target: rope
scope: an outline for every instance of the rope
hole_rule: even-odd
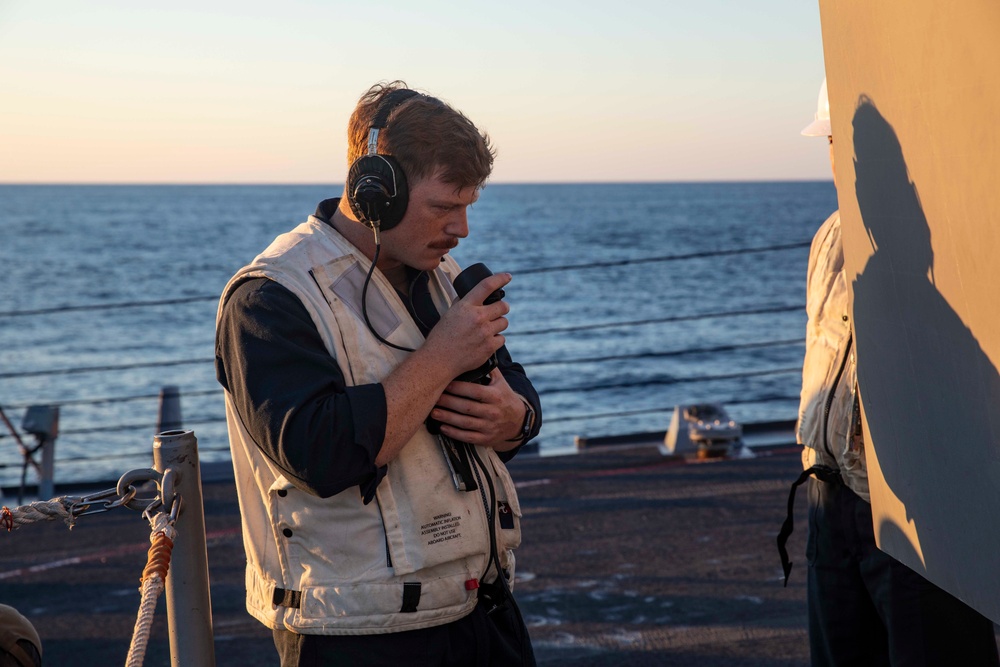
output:
[[[60,497],[47,501],[36,501],[29,504],[11,509],[5,506],[0,509],[0,527],[4,527],[9,532],[24,525],[42,521],[49,521],[61,519],[72,529],[76,520],[71,511],[74,502],[66,497]]]
[[[167,574],[176,531],[171,524],[169,514],[161,512],[156,514],[151,523],[151,546],[148,551],[147,560],[140,582],[141,602],[125,667],[141,667],[143,663],[157,601],[165,586],[165,578]]]

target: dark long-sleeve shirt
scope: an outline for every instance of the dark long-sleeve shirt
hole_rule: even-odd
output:
[[[266,278],[248,279],[235,288],[224,307],[217,331],[216,368],[218,380],[232,395],[236,410],[259,447],[298,488],[321,497],[329,497],[357,484],[365,500],[370,499],[387,468],[374,465],[384,439],[387,416],[385,393],[381,384],[348,386],[335,359],[328,352],[305,307],[288,289]],[[530,437],[536,436],[541,424],[539,398],[520,365],[513,362],[505,346],[497,352],[498,367],[512,390],[529,400],[537,416]],[[415,312],[431,302],[418,292],[403,301],[426,336],[428,322],[436,321],[437,313]],[[506,461],[513,457],[517,449],[499,454]]]

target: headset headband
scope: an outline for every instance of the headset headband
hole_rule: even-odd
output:
[[[407,100],[420,94],[415,91],[407,89],[400,89],[391,92],[383,99],[377,110],[369,131],[368,146],[367,156],[373,156],[377,154],[377,143],[379,131],[385,128],[388,121],[388,118],[393,110]]]

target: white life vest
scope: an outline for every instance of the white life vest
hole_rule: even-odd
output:
[[[870,502],[865,453],[858,438],[852,438],[855,419],[856,383],[856,358],[851,340],[850,305],[844,265],[839,212],[834,212],[817,231],[811,246],[807,275],[807,313],[806,350],[803,368],[797,435],[798,442],[805,445],[802,456],[804,469],[820,464],[839,469],[843,482],[863,499]]]
[[[231,396],[226,392],[227,420],[247,558],[246,579],[248,612],[268,627],[308,634],[378,634],[429,627],[454,621],[471,612],[477,601],[476,582],[488,570],[490,538],[482,493],[457,491],[438,438],[421,427],[389,467],[376,492],[375,501],[365,505],[356,487],[324,500],[296,488],[276,465],[264,455],[244,427]],[[361,290],[371,261],[327,223],[313,217],[279,238],[231,279],[223,294],[218,314],[234,286],[249,277],[267,277],[295,293],[309,313],[329,353],[336,359],[348,386],[376,383],[384,379],[408,354],[381,344],[369,331],[361,315]],[[511,477],[493,449],[474,448],[489,470],[495,492],[493,508],[501,566],[513,577],[513,550],[520,542],[520,508]],[[367,311],[379,334],[397,345],[417,349],[425,340],[398,295],[380,271],[374,271],[367,295]],[[448,256],[430,276],[429,288],[440,313],[457,298],[451,282],[459,266]],[[503,529],[496,519],[503,513]]]

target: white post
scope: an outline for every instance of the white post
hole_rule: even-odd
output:
[[[153,446],[154,468],[161,473],[170,468],[176,476],[175,491],[182,500],[175,524],[176,538],[165,585],[169,641],[172,667],[214,667],[215,659],[202,488],[196,438],[192,431],[175,430],[163,432],[155,436]]]

